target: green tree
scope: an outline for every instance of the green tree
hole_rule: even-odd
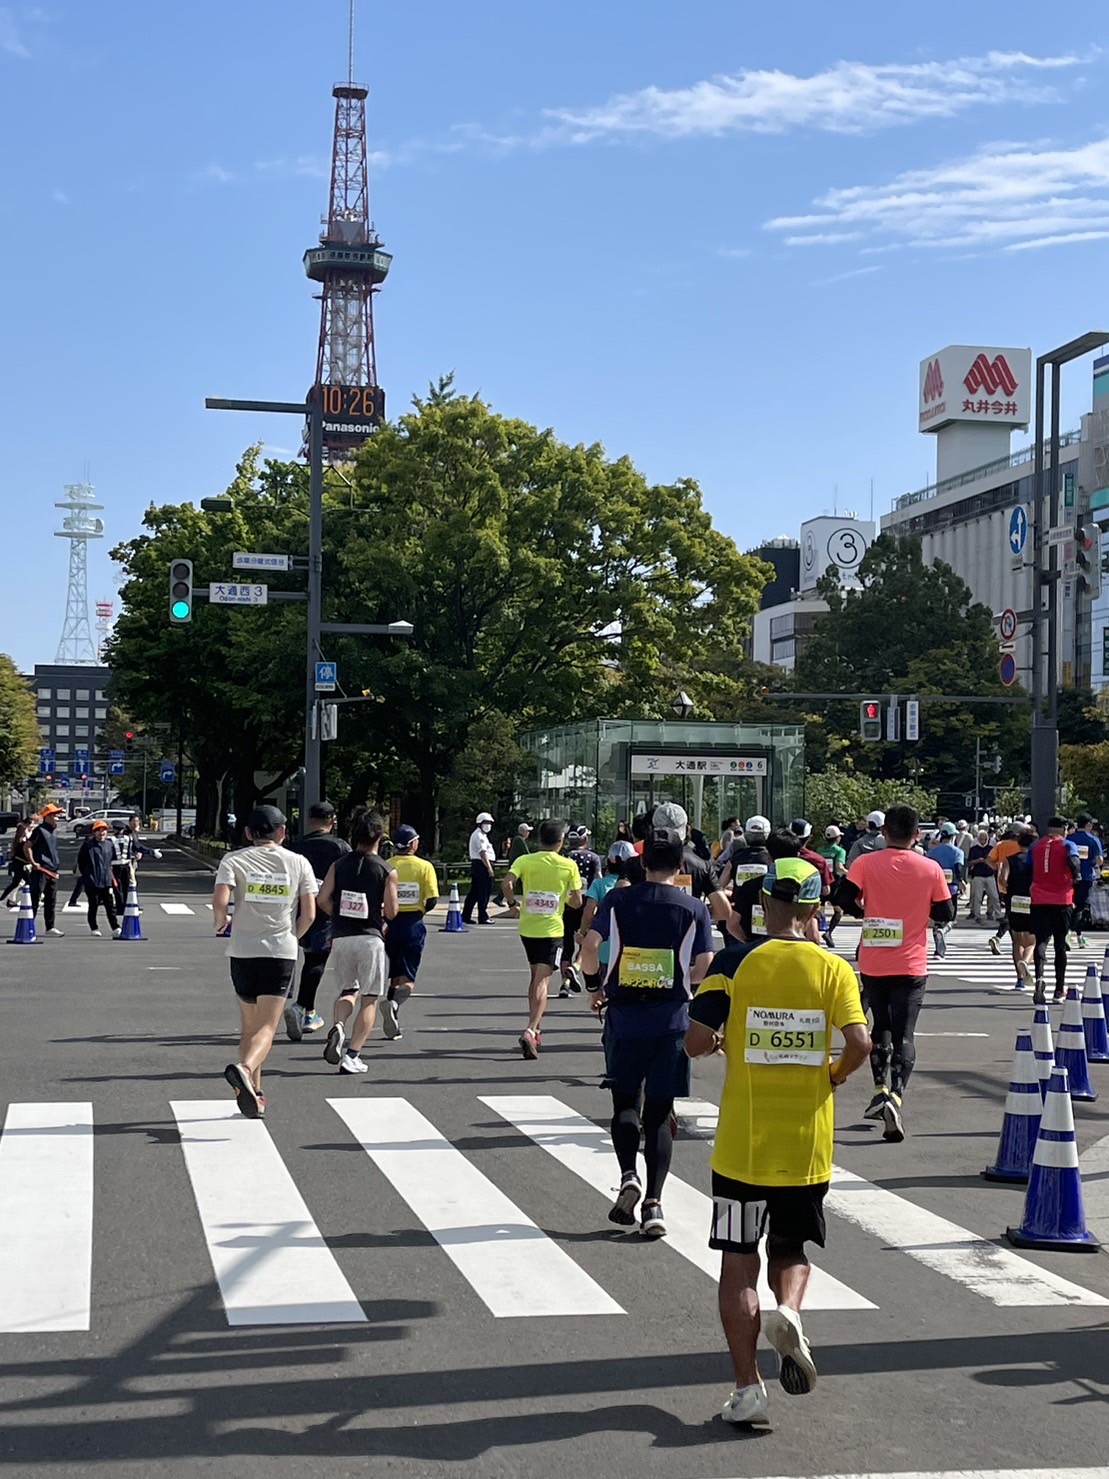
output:
[[[38,769],[38,748],[42,742],[36,716],[35,697],[8,654],[0,654],[0,786],[6,787],[36,776]]]
[[[1058,695],[1058,723],[1060,744],[1079,746],[1095,745],[1109,738],[1109,722],[1095,695],[1092,690],[1068,686],[1060,689]]]
[[[934,818],[937,805],[936,793],[913,783],[894,779],[881,780],[830,767],[806,778],[806,812],[816,835],[820,838],[825,827],[834,821],[842,827],[866,815],[873,809],[887,810],[896,803],[912,805],[923,818]]]
[[[828,578],[820,586],[830,610],[797,662],[797,685],[801,690],[885,694],[1015,696],[999,680],[997,642],[988,608],[974,601],[969,586],[944,562],[924,563],[918,538],[883,534],[871,545],[859,568],[860,589],[844,591]],[[828,703],[824,717],[827,733],[851,744],[839,762],[880,777],[906,777],[913,773],[938,793],[972,790],[977,740],[985,751],[1001,753],[1005,778],[1021,779],[1026,762],[1029,711],[1014,706],[928,703],[921,708],[921,740],[915,744],[858,744],[858,703]]]
[[[1109,816],[1109,739],[1093,744],[1064,744],[1059,747],[1060,768],[1072,794],[1074,810],[1083,805],[1092,812],[1103,817]]]

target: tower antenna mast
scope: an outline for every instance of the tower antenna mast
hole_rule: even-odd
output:
[[[89,483],[65,486],[66,498],[53,506],[66,511],[62,529],[55,531],[55,536],[70,540],[70,549],[65,621],[55,660],[57,664],[80,665],[96,665],[98,658],[89,619],[87,585],[87,548],[89,540],[103,538],[104,521],[92,514],[104,507],[92,500],[94,491]]]

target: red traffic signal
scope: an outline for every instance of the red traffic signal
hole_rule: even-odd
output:
[[[860,707],[859,731],[861,740],[872,743],[881,741],[883,736],[882,705],[880,700],[861,700]]]

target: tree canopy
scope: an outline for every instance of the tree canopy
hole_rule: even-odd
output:
[[[38,771],[38,748],[42,742],[36,715],[36,703],[34,695],[8,655],[0,653],[0,786],[9,786],[36,776]]]

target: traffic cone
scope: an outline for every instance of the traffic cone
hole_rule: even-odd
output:
[[[227,912],[227,920],[224,928],[219,932],[217,937],[222,938],[230,937],[232,931],[234,911],[235,908],[233,896],[229,898]]]
[[[13,944],[30,944],[41,943],[37,937],[34,913],[31,902],[31,894],[29,884],[25,881],[21,886],[19,907],[14,936],[7,942]]]
[[[1035,1008],[1032,1032],[1033,1050],[1042,1097],[1045,1099],[1054,1062],[1054,1048],[1049,1010],[1046,1003]]]
[[[1099,982],[1097,968],[1091,965],[1088,969],[1082,997],[1082,1012],[1087,1062],[1109,1062],[1109,1034],[1107,1030],[1102,986]]]
[[[981,1173],[987,1180],[1024,1183],[1028,1180],[1043,1109],[1039,1077],[1033,1052],[1031,1030],[1018,1029],[1008,1094],[995,1163]]]
[[[1068,990],[1063,1012],[1062,1022],[1057,1035],[1055,1061],[1057,1066],[1067,1070],[1071,1097],[1074,1101],[1095,1102],[1099,1095],[1090,1082],[1087,1061],[1081,1002],[1076,987],[1072,985]]]
[[[1006,1229],[1006,1237],[1014,1246],[1055,1251],[1097,1251],[1101,1245],[1086,1227],[1072,1106],[1066,1068],[1055,1067],[1052,1074],[1033,1158],[1021,1227]]]
[[[462,917],[458,885],[454,882],[451,886],[448,904],[448,912],[446,922],[439,932],[467,932]]]
[[[118,938],[122,941],[138,941],[146,939],[142,932],[138,903],[136,885],[132,882],[128,888],[121,932]]]

